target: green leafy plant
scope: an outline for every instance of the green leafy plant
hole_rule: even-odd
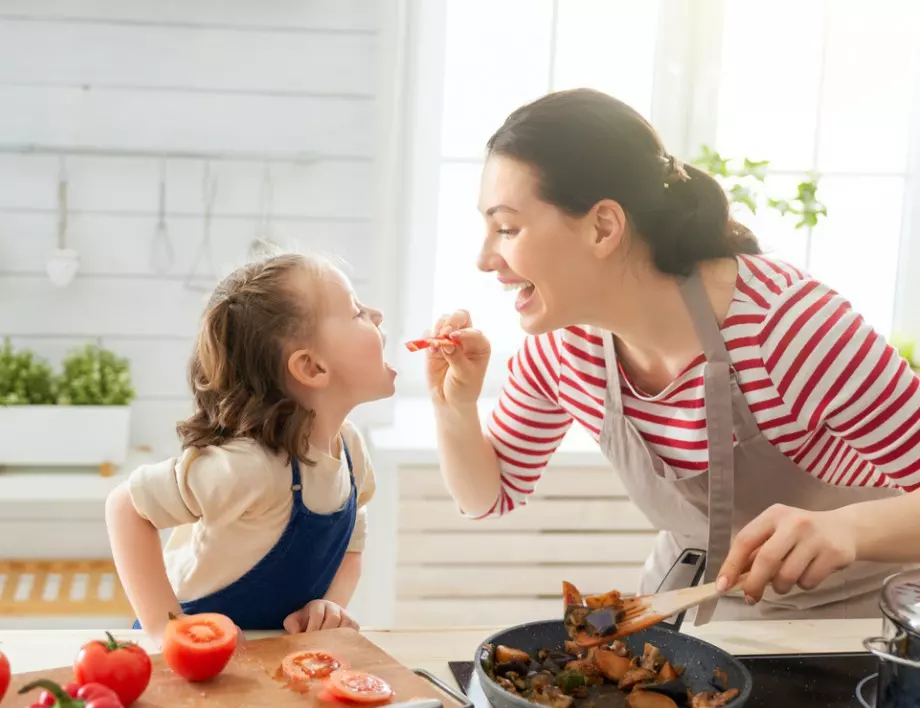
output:
[[[134,398],[136,394],[131,382],[130,367],[127,359],[119,357],[110,351],[95,345],[88,345],[72,352],[62,361],[62,372],[58,379],[58,403],[62,405],[81,405],[114,406],[128,405]]]
[[[56,403],[55,379],[51,367],[42,359],[29,350],[15,351],[8,336],[0,352],[0,406],[19,405],[47,405]]]
[[[817,224],[820,217],[827,215],[826,207],[817,197],[819,176],[810,172],[807,178],[799,183],[796,188],[796,193],[785,198],[778,198],[766,194],[765,180],[770,161],[753,161],[746,157],[741,160],[726,158],[709,146],[702,145],[699,156],[690,163],[714,176],[722,185],[731,203],[741,205],[755,215],[762,202],[782,215],[793,214],[797,219],[795,228],[813,227]]]

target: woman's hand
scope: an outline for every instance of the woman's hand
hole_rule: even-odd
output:
[[[480,395],[491,352],[490,343],[481,332],[472,328],[471,318],[467,311],[459,310],[449,315],[444,315],[438,319],[432,331],[426,333],[426,337],[448,336],[456,345],[444,344],[432,346],[428,350],[427,372],[430,394],[436,404],[455,406],[476,403]]]
[[[768,583],[779,594],[786,594],[796,585],[805,590],[813,590],[831,574],[852,564],[857,558],[856,532],[852,524],[846,523],[846,515],[837,510],[821,512],[808,511],[776,504],[769,508],[742,529],[734,540],[718,580],[720,591],[732,587],[743,572],[750,568],[749,574],[742,587],[749,605],[760,600]]]

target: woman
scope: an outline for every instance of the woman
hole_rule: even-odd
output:
[[[464,310],[439,318],[433,331],[455,342],[429,351],[428,374],[437,421],[442,469],[447,486],[465,514],[476,519],[504,514],[524,504],[557,446],[574,421],[592,432],[632,499],[661,532],[644,571],[640,592],[652,592],[684,547],[708,548],[706,579],[731,588],[744,571],[751,570],[741,589],[720,601],[716,618],[858,617],[876,615],[876,597],[884,577],[920,557],[920,437],[920,383],[903,359],[837,293],[785,263],[762,255],[754,235],[730,218],[725,193],[710,176],[669,156],[651,125],[625,104],[591,89],[553,93],[515,111],[489,141],[479,205],[488,229],[477,266],[518,291],[516,305],[527,339],[511,363],[502,395],[483,433],[476,405],[491,350]],[[698,624],[712,617],[713,603],[698,613]]]

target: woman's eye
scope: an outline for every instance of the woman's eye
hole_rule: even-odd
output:
[[[497,233],[506,236],[515,235],[519,230],[510,228],[505,227],[497,229]]]

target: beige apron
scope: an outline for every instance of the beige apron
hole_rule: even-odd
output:
[[[631,499],[660,532],[644,569],[639,592],[654,592],[684,548],[708,549],[704,582],[714,582],[736,533],[774,503],[815,511],[829,510],[855,503],[895,496],[904,492],[896,489],[838,487],[824,483],[802,469],[771,444],[761,432],[743,396],[716,319],[697,271],[681,283],[681,291],[706,356],[703,372],[709,461],[708,472],[677,472],[652,450],[624,413],[613,335],[606,336],[604,346],[608,379],[605,398],[605,413],[600,438],[601,449],[613,465]],[[714,619],[827,619],[879,616],[877,600],[884,578],[903,566],[858,562],[826,579],[819,588],[806,592],[797,587],[785,595],[778,595],[768,586],[763,601],[752,607],[745,604],[739,592],[703,606],[695,613],[698,626]]]

